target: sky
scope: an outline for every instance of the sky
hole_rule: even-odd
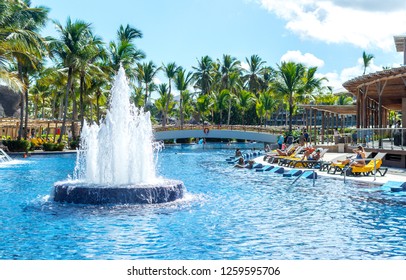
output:
[[[399,67],[403,61],[403,54],[396,51],[393,36],[406,34],[406,0],[400,0],[211,0],[118,0],[114,1],[86,0],[31,0],[32,6],[45,6],[50,8],[50,18],[58,21],[64,25],[69,16],[73,21],[79,19],[92,24],[93,31],[107,43],[115,39],[119,26],[128,24],[142,31],[144,37],[135,41],[136,46],[147,54],[145,61],[152,61],[157,65],[164,63],[174,62],[190,71],[197,65],[197,60],[206,55],[210,56],[213,60],[221,59],[224,54],[232,55],[246,65],[246,59],[255,54],[260,56],[270,66],[275,67],[282,61],[294,61],[318,67],[317,74],[328,79],[327,85],[332,86],[335,92],[343,90],[342,85],[345,81],[363,75],[362,52],[375,55],[371,65],[366,73],[380,71],[384,67]],[[42,32],[45,35],[57,36],[54,25],[51,21]],[[157,83],[166,82],[163,77],[158,77]]]

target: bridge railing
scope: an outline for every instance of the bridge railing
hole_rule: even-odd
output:
[[[181,130],[203,130],[207,129],[212,130],[234,130],[252,132],[264,133],[277,134],[286,131],[283,127],[263,126],[255,126],[233,125],[197,125],[187,124],[189,125],[178,126],[172,125],[168,125],[164,127],[162,126],[153,126],[154,130],[158,132],[166,131]]]

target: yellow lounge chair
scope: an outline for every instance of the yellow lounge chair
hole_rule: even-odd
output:
[[[303,160],[301,159],[297,160],[297,159],[289,161],[287,164],[288,167],[297,168],[297,167],[310,168],[314,168],[315,166],[319,166],[323,162],[323,158],[328,149],[326,149],[318,148],[321,149],[320,156],[321,157],[317,160]]]
[[[381,174],[379,175],[383,176],[387,173],[388,169],[389,168],[381,168],[382,163],[382,159],[385,157],[386,153],[378,153],[374,158],[369,161],[366,165],[362,167],[358,167],[354,166],[355,167],[350,167],[351,171],[351,175],[355,175],[355,176],[363,174],[363,175],[367,176],[371,174],[374,176],[375,172]],[[375,160],[376,164],[374,162]]]
[[[265,154],[263,158],[264,161],[268,161],[270,159],[275,156],[279,156],[279,155],[276,150],[272,150],[274,151]],[[296,148],[296,145],[295,144],[291,144],[285,149],[286,153],[289,153],[291,150]]]
[[[333,173],[331,174],[336,174],[338,172],[342,173],[346,166],[348,166],[348,164],[344,164],[341,162],[336,161],[339,160],[344,160],[349,157],[353,156],[353,153],[352,155],[342,156],[333,160],[333,163],[332,161],[327,169],[327,173],[330,174],[331,171]],[[371,154],[371,152],[365,152],[365,158],[367,159]]]
[[[304,147],[302,146],[297,146],[295,150],[291,155],[287,156],[277,156],[271,157],[271,159],[267,162],[272,163],[282,163],[280,162],[286,159],[289,160],[291,159],[298,158],[298,154],[302,151]]]

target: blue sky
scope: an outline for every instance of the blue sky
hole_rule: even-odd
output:
[[[360,59],[363,51],[374,55],[375,59],[367,72],[381,71],[382,66],[399,66],[403,61],[403,54],[396,52],[392,36],[406,34],[406,1],[402,0],[263,0],[120,0],[114,1],[80,0],[32,0],[32,6],[42,5],[50,8],[50,17],[64,24],[69,15],[73,20],[80,19],[92,24],[95,33],[102,37],[105,43],[115,39],[116,32],[120,24],[133,26],[143,31],[143,38],[136,41],[136,45],[146,53],[147,61],[151,60],[158,65],[173,61],[189,70],[195,65],[198,58],[208,54],[212,59],[221,59],[223,54],[230,54],[244,63],[246,58],[256,53],[271,66],[275,67],[282,60],[292,60],[319,67],[318,73],[330,80],[329,84],[338,92],[342,83],[363,73]],[[54,27],[51,22],[44,31],[44,35],[57,36]]]

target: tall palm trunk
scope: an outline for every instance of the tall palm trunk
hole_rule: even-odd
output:
[[[72,85],[73,71],[72,67],[69,67],[68,74],[68,80],[67,84],[66,89],[64,104],[63,119],[61,131],[60,135],[58,139],[58,140],[59,145],[62,141],[62,138],[66,131],[66,124],[68,105],[69,97],[69,93]]]
[[[148,111],[147,110],[147,106],[148,94],[148,83],[146,83],[145,93],[144,104],[144,112]]]
[[[228,101],[228,116],[227,123],[228,127],[230,125],[231,113],[231,97]]]
[[[180,109],[179,107],[180,111],[180,126],[182,130],[183,128],[183,120],[184,122],[183,113],[183,103],[182,92],[180,92]]]
[[[96,93],[96,122],[98,126],[100,123],[100,108],[99,101],[101,94],[100,90],[99,89]]]
[[[39,101],[38,98],[36,98],[34,104],[34,113],[33,118],[35,119],[39,118],[38,117],[39,103],[38,105]]]
[[[168,109],[169,103],[169,93],[168,96],[165,103],[166,103],[165,106],[164,110],[163,111],[163,117],[162,124],[164,128],[166,126],[167,118]]]
[[[293,107],[293,94],[291,93],[289,97],[289,133],[293,132],[292,131],[292,123]]]
[[[80,113],[80,127],[83,128],[84,122],[84,102],[83,98],[85,93],[85,83],[84,74],[82,74],[80,78]]]
[[[77,125],[78,118],[78,114],[77,103],[73,85],[73,81],[72,84],[71,92],[72,96],[72,123],[71,127],[72,133],[72,137],[75,141],[76,140],[79,132],[78,123]]]
[[[24,121],[25,103],[25,96],[24,91],[21,91],[20,94],[20,122],[18,134],[18,140],[22,140],[21,139],[23,136],[23,125]],[[18,72],[19,78],[22,83],[24,83],[23,75],[22,66],[19,62],[18,64]]]
[[[168,97],[166,101],[165,108],[163,124],[163,127],[165,127],[167,122],[167,116],[169,108],[170,99],[171,93],[171,79],[169,79],[169,80]]]
[[[25,126],[24,134],[24,138],[26,141],[28,134],[28,123],[29,115],[28,106],[29,98],[28,100],[29,93],[28,95],[29,82],[27,77],[26,82],[27,80],[25,91],[24,89],[25,101],[25,117],[24,128]]]
[[[45,115],[45,97],[42,97],[42,106],[41,117],[44,118],[45,118],[44,113]]]
[[[62,119],[63,117],[64,102],[64,98],[63,94],[60,98],[58,112],[58,119]]]

